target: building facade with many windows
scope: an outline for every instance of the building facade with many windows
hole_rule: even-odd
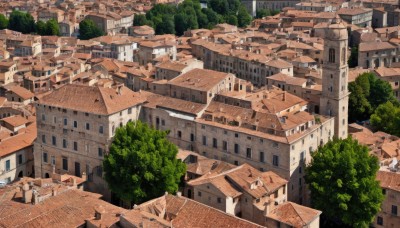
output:
[[[88,178],[87,188],[92,191],[102,193],[109,199],[109,195],[106,184],[102,178],[102,161],[104,156],[107,152],[113,136],[117,127],[125,125],[129,121],[134,121],[138,119],[140,109],[140,105],[142,101],[136,93],[124,87],[113,88],[95,87],[76,85],[66,85],[58,89],[54,90],[51,94],[44,97],[36,103],[37,115],[38,137],[34,145],[35,165],[35,176],[47,178],[51,176],[53,172],[61,174],[70,174],[81,177],[84,172]]]

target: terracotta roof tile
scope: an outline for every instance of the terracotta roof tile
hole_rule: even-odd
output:
[[[122,87],[120,92],[116,92],[119,89],[99,87],[83,86],[85,85],[68,84],[57,89],[48,95],[41,98],[38,102],[40,104],[58,107],[79,111],[103,115],[109,115],[139,104],[145,101],[139,94],[132,91],[125,87]]]

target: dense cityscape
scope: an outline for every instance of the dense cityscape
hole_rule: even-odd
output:
[[[12,1],[0,0],[0,227],[244,227],[309,227],[400,227],[400,173],[398,161],[400,156],[400,2],[394,0],[328,1],[220,0],[18,0]]]

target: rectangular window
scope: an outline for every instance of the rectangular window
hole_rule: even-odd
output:
[[[239,164],[240,163],[236,160],[235,159],[234,163],[237,167]]]
[[[227,141],[223,141],[223,150],[226,151],[227,151],[227,146],[228,148],[227,144]]]
[[[198,193],[199,198],[200,196],[201,198],[201,194],[202,195],[200,191]]]
[[[99,126],[99,133],[101,134],[105,133],[104,132],[103,126]]]
[[[213,147],[216,148],[218,147],[217,143],[217,139],[215,138],[213,138]]]
[[[299,178],[299,186],[303,185],[302,184],[302,178]]]
[[[102,177],[103,171],[102,170],[102,166],[98,166],[97,169],[97,173],[96,171],[97,175],[97,176]]]
[[[207,140],[206,136],[203,136],[202,138],[202,142],[205,147],[207,144]]]
[[[246,151],[246,157],[248,158],[252,158],[252,152],[251,148],[247,148]]]
[[[236,144],[235,142],[234,147],[234,151],[237,155],[239,152],[239,144]]]
[[[260,152],[260,162],[264,163],[265,161],[265,157],[263,156],[265,156],[264,153],[265,152]]]
[[[18,156],[18,164],[22,164],[23,162],[23,155],[21,154],[19,155]]]
[[[43,162],[47,163],[48,161],[48,155],[45,151],[43,154]]]
[[[86,130],[90,130],[90,124],[88,123],[86,123]]]
[[[273,155],[273,165],[275,166],[279,166],[279,156],[275,155]]]
[[[179,131],[177,132],[178,138],[181,138],[182,137],[182,133],[183,132]]]
[[[222,200],[219,196],[217,199],[218,204],[219,203],[223,202],[222,201]]]
[[[42,121],[45,121],[46,119],[45,114],[42,114]]]
[[[51,164],[55,166],[56,163],[55,156],[51,156]]]
[[[54,125],[55,124],[57,123],[57,119],[55,115],[53,118]]]
[[[73,123],[73,127],[76,128],[78,127],[78,125],[77,121],[74,121]]]
[[[300,162],[303,162],[304,160],[304,155],[305,155],[304,151],[300,153]]]
[[[164,126],[165,126],[165,120],[162,119],[161,121],[161,125]]]
[[[46,144],[46,136],[44,135],[42,135],[42,143]]]
[[[383,226],[383,218],[379,216],[377,218],[377,224]]]
[[[396,205],[392,205],[391,211],[392,215],[397,215],[397,206]]]
[[[132,114],[132,108],[128,108],[128,114]]]
[[[63,139],[63,148],[67,148],[67,140],[65,139]]]
[[[191,133],[190,138],[190,139],[193,143],[194,139],[194,135],[195,134]]]
[[[78,144],[75,140],[73,148],[75,151],[78,151]]]
[[[64,124],[65,126],[69,123],[68,122],[67,118],[64,118]]]
[[[10,171],[11,167],[10,160],[6,160],[5,165],[6,171]]]
[[[68,170],[68,159],[64,157],[62,158],[63,170],[69,171]]]
[[[52,144],[53,146],[57,146],[57,142],[55,141],[57,141],[55,136],[52,136]]]
[[[103,157],[103,149],[99,147],[98,150],[98,155],[99,157]]]

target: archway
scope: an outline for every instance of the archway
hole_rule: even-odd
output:
[[[46,173],[45,176],[45,178],[50,178],[50,177],[49,173]]]
[[[20,171],[18,175],[19,178],[22,178],[23,176],[23,171]]]

